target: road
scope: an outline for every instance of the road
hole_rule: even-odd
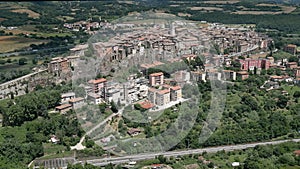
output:
[[[199,149],[186,150],[180,151],[172,151],[157,153],[151,153],[143,154],[131,155],[120,157],[107,158],[99,159],[87,160],[86,162],[96,166],[103,166],[109,164],[109,163],[116,164],[126,163],[132,161],[137,161],[141,160],[152,159],[159,155],[162,155],[166,157],[175,156],[179,156],[193,154],[200,154],[204,152],[213,153],[223,150],[228,151],[239,150],[254,147],[260,145],[268,145],[272,144],[273,145],[282,143],[290,141],[296,142],[300,142],[300,139],[291,139],[289,140],[272,141],[266,142],[253,143],[234,145],[221,146],[215,147],[211,147]],[[81,162],[84,163],[85,161]]]
[[[89,135],[95,130],[109,121],[113,119],[112,118],[118,115],[121,115],[123,111],[125,106],[123,107],[120,109],[119,109],[117,113],[114,113],[112,114],[108,117],[99,123],[91,129],[84,134],[81,138],[79,143],[78,143],[74,146],[69,147],[71,148],[71,150],[77,149],[75,150],[80,150],[85,149],[85,145],[84,147],[82,144],[84,140],[86,135]]]

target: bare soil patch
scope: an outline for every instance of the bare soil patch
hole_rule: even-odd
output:
[[[184,17],[187,16],[189,17],[193,15],[186,13],[178,13],[178,16]]]
[[[194,10],[205,10],[208,11],[206,10],[211,11],[222,11],[223,9],[222,8],[214,7],[192,7],[189,9]]]
[[[240,2],[239,0],[225,0],[223,1],[203,1],[203,3],[210,4],[234,4]]]

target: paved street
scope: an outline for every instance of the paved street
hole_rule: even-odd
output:
[[[152,159],[159,155],[163,155],[166,157],[174,156],[178,156],[192,154],[199,154],[205,152],[212,153],[223,150],[228,151],[239,150],[254,147],[258,145],[267,145],[271,144],[273,145],[282,143],[290,141],[296,142],[300,142],[300,139],[292,139],[288,140],[273,141],[267,142],[251,143],[247,144],[231,145],[224,146],[212,147],[200,149],[187,150],[179,151],[173,151],[157,153],[139,154],[120,157],[98,159],[89,160],[85,161],[96,166],[102,166],[106,165],[110,163],[115,164],[125,163],[131,161],[136,161],[148,159]]]

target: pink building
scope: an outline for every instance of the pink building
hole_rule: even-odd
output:
[[[244,60],[242,59],[238,59],[238,61],[241,65],[241,70],[254,70],[254,68],[259,68],[268,70],[270,67],[270,61],[267,59],[250,59],[248,58]]]

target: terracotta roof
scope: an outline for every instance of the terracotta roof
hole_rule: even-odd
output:
[[[296,150],[295,152],[294,150],[294,154],[299,156],[300,154],[300,150]]]
[[[237,74],[246,75],[248,75],[248,72],[246,71],[239,71],[241,72],[237,72]]]
[[[154,88],[152,88],[147,89],[151,92],[156,92],[158,90]]]
[[[89,83],[96,84],[106,82],[106,79],[104,78],[99,78],[101,79],[91,80],[90,79]]]
[[[173,90],[180,90],[182,88],[179,86],[174,86],[170,88]]]
[[[289,45],[286,46],[289,47],[295,47],[296,49],[297,46],[293,44],[289,44]]]
[[[277,79],[282,79],[283,77],[282,76],[278,76],[274,75],[275,76],[270,76],[270,78]]]
[[[297,65],[299,63],[295,62],[290,62],[286,64],[290,65]]]
[[[73,106],[70,104],[64,104],[56,107],[55,106],[56,109],[61,110],[71,107]]]
[[[163,90],[161,90],[156,93],[163,95],[161,94],[165,94],[171,92],[167,89]]]
[[[163,72],[159,72],[157,73],[153,73],[148,76],[159,76],[163,75]]]
[[[78,102],[83,100],[85,99],[80,97],[78,98],[74,98],[69,100],[70,103],[73,103]]]
[[[153,105],[150,101],[145,101],[141,103],[139,103],[141,107],[145,109],[149,109],[153,107],[154,107],[154,103]]]

